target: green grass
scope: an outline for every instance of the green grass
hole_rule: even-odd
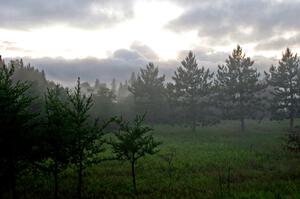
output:
[[[86,171],[84,181],[84,198],[91,198],[176,198],[250,198],[278,198],[300,198],[300,161],[300,156],[283,150],[284,137],[288,126],[288,121],[277,122],[273,121],[264,121],[260,123],[253,121],[247,121],[246,133],[239,133],[239,122],[225,121],[215,126],[202,128],[198,128],[196,132],[192,132],[189,128],[165,126],[156,126],[153,133],[156,139],[163,142],[160,148],[160,152],[156,155],[139,160],[137,166],[137,180],[138,196],[132,195],[130,168],[128,162],[110,161],[94,166]],[[26,198],[51,198],[52,179],[45,174],[39,175],[24,176],[23,180],[30,181],[22,188],[27,194]],[[60,191],[61,197],[72,198],[76,192],[76,176],[72,169],[68,169],[61,176]],[[168,164],[162,157],[171,152],[175,152],[172,171],[168,173]]]

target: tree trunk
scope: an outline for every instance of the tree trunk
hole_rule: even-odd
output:
[[[294,129],[294,120],[295,112],[295,108],[294,108],[296,104],[296,101],[294,99],[294,94],[291,93],[290,96],[291,94],[290,98],[291,96],[291,104],[289,116],[290,118],[290,131],[293,131]],[[292,89],[293,88],[290,88],[290,92]],[[292,80],[290,84],[292,85]]]
[[[196,127],[197,119],[198,119],[197,117],[196,106],[194,100],[193,100],[191,104],[190,114],[193,114],[191,115],[192,123],[192,131],[194,132],[196,131]]]
[[[242,117],[240,120],[241,131],[244,132],[245,130],[245,119]]]
[[[137,193],[136,183],[135,168],[135,163],[133,160],[131,163],[132,178],[133,186],[133,190],[136,195]]]
[[[240,118],[240,122],[241,132],[245,132],[245,116],[247,111],[244,105],[244,99],[243,95],[244,96],[242,92],[238,93],[240,94],[239,103]]]
[[[77,194],[77,198],[80,199],[81,199],[82,195],[82,181],[83,169],[83,165],[82,160],[83,162],[83,157],[81,156],[83,156],[81,153],[79,161],[78,176],[78,181]]]
[[[54,199],[58,199],[58,163],[56,159],[55,161],[54,176],[54,187],[55,185],[54,190]]]

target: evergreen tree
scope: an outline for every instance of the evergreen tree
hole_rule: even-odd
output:
[[[91,114],[97,118],[99,118],[103,120],[106,120],[114,116],[114,114],[116,111],[115,109],[116,97],[112,90],[107,87],[106,86],[105,84],[101,84],[98,88],[98,89],[94,91],[93,97],[94,105],[91,109]]]
[[[30,106],[34,99],[34,98],[26,96],[26,92],[30,89],[30,84],[18,81],[13,83],[14,67],[13,63],[9,68],[0,58],[0,131],[0,165],[1,169],[0,173],[2,180],[6,180],[5,185],[7,184],[12,198],[14,199],[18,198],[16,188],[16,182],[21,163],[30,160],[32,152],[34,136],[33,121],[36,115],[30,112]]]
[[[153,63],[149,63],[146,67],[146,69],[140,69],[140,73],[138,75],[136,80],[131,83],[131,86],[129,86],[129,91],[133,94],[135,101],[136,107],[136,111],[141,114],[147,111],[147,117],[149,122],[154,123],[161,121],[164,113],[162,108],[163,108],[165,100],[165,86],[164,88],[165,75],[159,76],[159,72],[158,67],[155,67]]]
[[[147,155],[147,154],[152,155],[159,151],[155,150],[160,143],[155,141],[152,135],[149,135],[149,132],[153,130],[148,127],[143,125],[143,120],[144,122],[145,115],[141,116],[136,116],[133,125],[125,121],[121,118],[116,120],[116,121],[119,126],[119,131],[115,133],[116,139],[112,140],[110,143],[113,149],[113,153],[115,154],[117,159],[121,160],[125,160],[130,161],[133,186],[134,193],[137,193],[136,180],[135,165],[137,160]]]
[[[168,119],[167,122],[172,125],[181,123],[182,118],[182,114],[178,114],[183,112],[182,107],[179,107],[177,101],[177,97],[174,84],[170,82],[168,82],[166,86],[166,99]]]
[[[299,101],[300,91],[300,63],[299,59],[296,54],[294,55],[288,47],[283,54],[278,66],[271,66],[269,71],[270,73],[266,73],[268,80],[269,84],[272,86],[273,90],[272,92],[273,98],[271,102],[272,106],[271,106],[274,119],[281,119],[288,118],[290,121],[290,129],[293,130],[294,126],[294,119],[299,111],[300,105]]]
[[[92,95],[87,96],[81,92],[80,82],[80,78],[78,78],[77,84],[73,93],[68,92],[68,98],[70,102],[70,106],[68,106],[68,114],[70,114],[71,126],[73,130],[74,140],[72,151],[72,159],[73,163],[77,166],[78,177],[77,194],[78,199],[81,199],[82,195],[83,176],[83,172],[85,168],[92,164],[100,162],[99,155],[100,152],[104,151],[103,145],[104,141],[102,138],[103,133],[103,129],[107,126],[109,122],[105,123],[103,126],[99,127],[97,120],[91,121],[90,117],[89,112],[93,104],[92,99]]]
[[[46,107],[46,136],[45,143],[43,147],[47,155],[46,156],[49,170],[53,173],[54,177],[54,198],[57,199],[58,197],[58,191],[59,175],[62,169],[66,168],[69,165],[71,156],[71,150],[73,142],[72,137],[70,126],[70,118],[67,111],[66,112],[67,103],[63,101],[61,92],[62,88],[61,89],[58,84],[55,88],[47,90],[46,101],[45,105]]]
[[[216,86],[219,91],[218,96],[220,108],[226,109],[227,117],[234,119],[239,119],[242,133],[245,129],[245,119],[253,116],[262,106],[262,99],[259,95],[261,91],[263,91],[266,86],[263,82],[259,81],[260,73],[258,73],[256,69],[253,68],[254,61],[253,61],[243,53],[242,48],[238,45],[236,49],[233,50],[232,54],[226,61],[226,65],[219,65],[218,68],[216,82]]]
[[[171,83],[167,85],[169,91],[168,92],[171,97],[176,100],[176,105],[183,108],[184,113],[185,111],[185,121],[191,124],[192,129],[194,132],[199,121],[204,125],[207,116],[209,116],[205,112],[208,106],[208,98],[212,85],[212,81],[213,73],[210,73],[209,69],[199,68],[194,54],[190,51],[187,57],[181,62],[182,66],[178,67],[177,70],[172,78],[174,80],[174,84]]]
[[[36,113],[41,113],[39,114],[44,115],[45,111],[44,102],[44,93],[47,92],[47,87],[49,86],[44,73],[35,68],[29,64],[25,65],[22,59],[16,59],[10,61],[10,65],[14,65],[15,71],[13,75],[13,80],[14,82],[21,81],[30,83],[30,87],[26,93],[28,96],[36,98],[33,102],[30,107],[31,110]]]

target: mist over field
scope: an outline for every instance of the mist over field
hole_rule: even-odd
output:
[[[226,0],[204,1],[184,0],[129,0],[117,1],[89,0],[83,1],[75,0],[45,1],[36,0],[10,1],[0,0],[0,198],[8,199],[67,198],[87,199],[94,198],[229,198],[261,199],[300,198],[300,57],[300,28],[299,17],[300,1],[260,0],[247,1],[241,0],[232,1]]]

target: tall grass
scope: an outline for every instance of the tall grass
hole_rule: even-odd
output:
[[[105,162],[88,169],[84,177],[85,186],[83,190],[84,198],[202,198],[290,198],[300,199],[300,155],[290,153],[283,148],[283,138],[288,128],[288,121],[264,121],[260,123],[253,121],[247,121],[247,129],[245,133],[239,133],[239,123],[234,121],[223,121],[219,124],[211,127],[198,128],[196,132],[192,132],[189,128],[163,125],[155,127],[154,135],[156,139],[163,142],[157,155],[139,160],[137,164],[137,184],[139,191],[139,195],[135,197],[131,190],[130,166],[127,162],[111,161]],[[18,190],[24,190],[24,198],[51,198],[51,187],[54,181],[45,173],[40,172],[39,175],[30,174],[23,177],[24,183]],[[61,198],[71,198],[75,194],[76,178],[73,168],[69,168],[62,174],[61,191]],[[169,156],[171,151],[176,151],[172,157],[171,164],[163,158]],[[107,156],[111,155],[107,152]]]

